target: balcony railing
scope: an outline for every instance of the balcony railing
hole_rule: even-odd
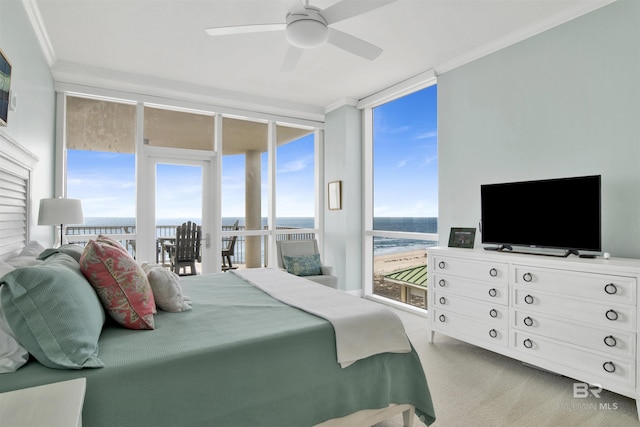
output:
[[[135,259],[136,253],[136,226],[67,226],[65,234],[68,242],[84,246],[91,239],[95,239],[98,235],[103,234],[108,235],[121,243]],[[241,265],[245,264],[245,240],[244,236],[238,236],[236,241],[235,252],[233,259],[233,263],[237,265]],[[294,240],[315,239],[315,232],[306,233],[290,233],[276,234],[276,240]],[[156,228],[156,238],[174,236],[177,225],[158,225]],[[263,262],[265,265],[268,258],[268,251],[266,239],[263,239]],[[295,227],[286,227],[278,226],[277,230],[295,230]],[[231,226],[223,226],[222,231],[229,231],[234,228]],[[240,226],[238,230],[243,231],[245,226]]]

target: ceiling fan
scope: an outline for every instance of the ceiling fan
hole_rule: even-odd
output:
[[[205,30],[209,35],[216,36],[284,30],[290,46],[280,71],[290,71],[294,69],[299,61],[305,49],[317,47],[329,43],[354,54],[370,60],[374,59],[382,53],[382,49],[361,39],[330,27],[333,24],[365,13],[397,1],[398,0],[343,0],[325,9],[321,9],[309,5],[309,1],[292,0],[290,9],[282,23],[264,23],[230,26],[213,27]]]

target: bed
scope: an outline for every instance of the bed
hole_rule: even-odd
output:
[[[31,357],[27,363],[14,372],[0,374],[0,392],[8,391],[83,377],[87,383],[82,422],[85,427],[122,426],[296,426],[366,426],[403,412],[405,425],[412,425],[414,413],[428,425],[435,420],[429,389],[418,354],[411,346],[407,352],[381,352],[341,364],[337,328],[331,321],[280,300],[272,291],[279,283],[271,283],[266,290],[244,276],[228,273],[180,278],[181,293],[189,296],[189,310],[170,312],[154,308],[152,330],[129,329],[116,322],[107,309],[101,322],[96,320],[99,333],[93,359],[77,369],[64,369],[48,367]],[[82,260],[63,251],[49,249],[40,263],[62,263],[77,276]],[[320,289],[349,297],[361,303],[379,305],[314,283]],[[0,279],[6,292],[15,273],[9,273]],[[6,294],[0,298],[7,316]],[[61,290],[71,288],[65,279]],[[22,272],[38,267],[24,266]],[[80,309],[77,303],[72,310]]]

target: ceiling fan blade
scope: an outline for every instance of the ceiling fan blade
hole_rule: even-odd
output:
[[[303,0],[288,0],[287,3],[288,7],[287,8],[288,11],[293,14],[300,13],[304,13],[305,11],[305,5]]]
[[[367,59],[372,60],[378,57],[382,53],[382,49],[372,44],[343,32],[329,27],[329,35],[328,42],[336,46],[349,52]]]
[[[304,51],[304,49],[293,46],[290,46],[286,54],[280,71],[285,72],[293,71],[296,67]]]
[[[329,25],[376,9],[396,1],[398,0],[370,0],[366,1],[358,0],[344,0],[321,11],[321,13]]]
[[[206,33],[213,36],[228,35],[250,33],[264,32],[284,30],[286,29],[286,23],[271,23],[269,24],[265,24],[243,25],[234,26],[214,27],[205,29]]]

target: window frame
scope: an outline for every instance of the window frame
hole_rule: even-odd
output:
[[[276,153],[276,125],[292,127],[307,128],[313,131],[315,140],[314,145],[314,174],[316,183],[321,182],[323,164],[322,153],[324,122],[297,117],[287,116],[200,103],[177,99],[161,98],[155,96],[94,87],[81,86],[73,84],[59,84],[56,88],[56,129],[55,180],[54,187],[57,194],[65,194],[67,177],[66,144],[66,95],[84,97],[137,105],[136,122],[136,175],[147,171],[144,151],[159,150],[166,147],[144,147],[143,133],[144,125],[144,106],[155,106],[160,105],[166,108],[182,111],[210,114],[215,121],[214,140],[214,151],[209,151],[215,176],[211,178],[216,182],[212,197],[214,217],[212,228],[217,236],[225,236],[239,234],[250,236],[266,236],[269,240],[269,264],[275,261],[275,235],[284,233],[275,229],[275,189],[277,184],[275,179]],[[269,209],[267,213],[268,229],[235,232],[221,230],[221,185],[222,155],[218,155],[222,150],[222,117],[228,117],[256,121],[263,121],[269,124]],[[306,232],[311,231],[322,237],[322,232],[319,225],[324,223],[323,187],[316,184],[315,228],[301,231]],[[219,253],[221,249],[220,239],[214,236],[212,243],[215,253]],[[144,206],[144,200],[137,196],[136,206]],[[145,244],[141,243],[141,254],[152,253],[145,249]],[[216,272],[221,270],[219,263],[213,263]],[[139,207],[136,207],[136,218],[142,218],[139,213]],[[144,240],[145,236],[138,233],[137,238]],[[138,194],[143,193],[137,182]],[[320,237],[319,244],[323,244]]]
[[[377,230],[373,229],[374,209],[374,134],[373,111],[376,107],[437,84],[437,78],[432,70],[405,82],[389,88],[362,100],[358,104],[358,108],[362,109],[363,133],[364,144],[363,155],[363,181],[364,185],[363,198],[363,269],[362,273],[364,297],[414,313],[426,318],[428,314],[426,310],[384,297],[373,293],[374,246],[373,242],[375,237],[382,237],[404,239],[414,239],[440,242],[438,233],[423,233]]]

